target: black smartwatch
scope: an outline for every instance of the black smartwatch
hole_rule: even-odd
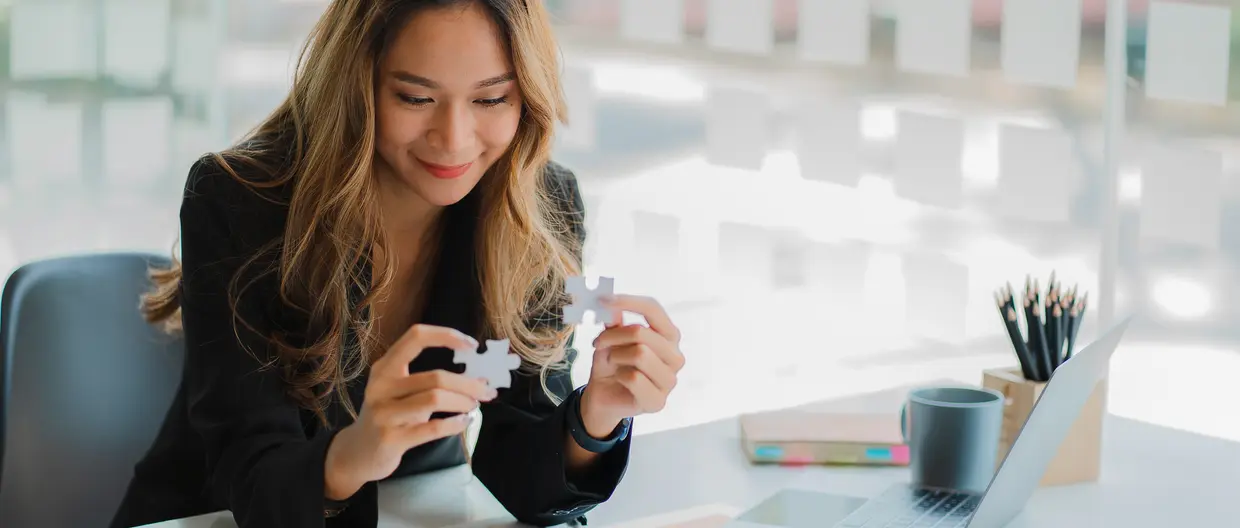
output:
[[[569,406],[566,417],[568,428],[575,442],[585,450],[595,453],[605,453],[627,438],[631,430],[632,417],[624,418],[606,438],[598,439],[591,436],[584,427],[580,408],[580,401],[585,385],[573,391],[567,402]]]
[[[324,510],[324,518],[332,518],[337,516],[344,512],[347,508],[349,504],[349,500],[338,501],[329,499],[325,499]]]

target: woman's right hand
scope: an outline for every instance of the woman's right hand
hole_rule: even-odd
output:
[[[362,407],[357,420],[337,433],[328,449],[325,467],[325,495],[332,500],[344,500],[356,493],[365,483],[388,477],[396,470],[404,453],[413,447],[462,433],[469,425],[469,413],[478,407],[479,401],[491,401],[497,393],[483,381],[443,370],[409,373],[409,365],[424,349],[439,347],[452,349],[477,348],[477,341],[454,329],[427,325],[414,325],[371,367]],[[430,419],[435,412],[462,413],[449,418]]]

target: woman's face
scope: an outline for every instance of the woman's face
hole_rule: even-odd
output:
[[[504,154],[515,136],[521,116],[522,99],[507,49],[497,25],[482,7],[472,3],[467,6],[425,10],[416,14],[395,38],[378,68],[379,82],[376,89],[377,154],[384,170],[433,206],[453,205],[469,193],[496,160]]]

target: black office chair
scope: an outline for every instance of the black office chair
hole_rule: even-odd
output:
[[[140,253],[87,255],[46,260],[21,266],[5,283],[0,310],[0,527],[73,527],[106,526],[122,498],[136,463],[151,445],[177,389],[184,357],[184,343],[145,323],[138,310],[140,294],[148,289],[147,266],[167,266],[168,259]]]

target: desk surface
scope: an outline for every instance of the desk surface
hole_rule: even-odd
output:
[[[1234,517],[1235,490],[1240,487],[1240,444],[1161,427],[1109,415],[1105,424],[1102,474],[1098,483],[1040,489],[1011,528],[1075,526],[1121,527],[1206,526]],[[626,478],[611,500],[587,514],[592,526],[611,526],[632,520],[700,506],[727,504],[740,511],[756,504],[781,489],[793,488],[865,497],[876,495],[894,483],[908,481],[906,468],[803,467],[750,466],[740,450],[737,420],[727,420],[636,437]],[[380,487],[380,527],[455,528],[508,527],[516,524],[464,466],[441,472],[389,482]],[[236,528],[229,513],[218,513],[153,525],[162,528]],[[841,402],[841,408],[872,409],[891,405],[890,398],[872,396]]]

